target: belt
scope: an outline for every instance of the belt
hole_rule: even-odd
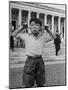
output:
[[[27,55],[29,57],[27,58],[37,59],[42,58],[42,55],[31,56]]]

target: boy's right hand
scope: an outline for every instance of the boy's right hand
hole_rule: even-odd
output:
[[[16,35],[22,31],[22,27],[18,28],[20,29],[15,30],[12,34],[15,38],[16,36]]]

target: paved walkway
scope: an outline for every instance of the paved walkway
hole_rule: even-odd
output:
[[[65,67],[65,63],[63,63],[59,64],[61,63],[56,64],[58,63],[55,64],[45,65],[45,78],[46,78],[45,82],[45,86],[48,86],[46,87],[51,86],[60,86],[60,85],[64,86],[66,83],[66,78]],[[23,88],[23,77],[22,79],[23,75],[23,68],[21,67],[17,68],[10,68],[9,73],[9,87],[12,88]],[[36,87],[36,84],[33,86]]]
[[[64,43],[61,44],[61,48],[58,56],[55,55],[55,51],[53,41],[50,41],[52,42],[47,42],[49,43],[45,44],[42,56],[43,56],[43,59],[45,63],[45,76],[46,80],[45,82],[45,86],[50,86],[65,85],[66,83],[66,79],[65,75],[66,77],[65,70],[65,48]],[[22,82],[23,83],[22,75],[23,77],[23,67],[25,63],[26,59],[25,54],[25,49],[21,48],[15,48],[14,52],[11,52],[10,50],[9,64],[10,64],[9,67],[10,67],[9,70],[9,87],[12,88],[16,88],[14,89],[18,88],[22,88],[23,86]]]

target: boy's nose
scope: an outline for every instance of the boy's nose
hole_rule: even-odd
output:
[[[33,25],[33,27],[36,27],[36,25]]]

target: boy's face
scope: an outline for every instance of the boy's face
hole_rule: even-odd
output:
[[[33,20],[30,25],[31,31],[34,35],[38,35],[39,33],[40,27],[41,29],[40,24],[36,24]]]

